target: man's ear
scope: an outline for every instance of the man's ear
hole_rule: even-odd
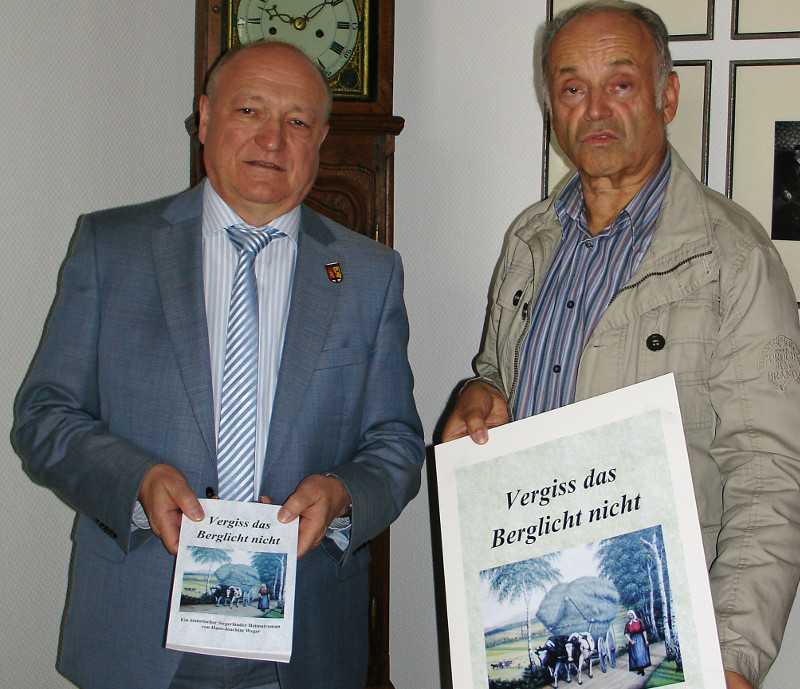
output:
[[[198,107],[199,111],[198,132],[198,139],[202,145],[204,143],[208,126],[209,110],[209,100],[207,95],[203,94],[199,100]]]
[[[662,112],[665,126],[669,124],[674,118],[676,114],[678,105],[680,88],[679,79],[677,73],[673,71],[667,76],[662,93]]]

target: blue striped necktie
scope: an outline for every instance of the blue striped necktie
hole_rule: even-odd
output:
[[[230,240],[237,249],[239,256],[232,288],[228,319],[217,447],[217,464],[220,499],[247,501],[254,499],[255,453],[259,340],[258,327],[258,296],[254,265],[257,254],[276,236],[287,236],[279,230],[259,231],[230,226],[226,231]]]

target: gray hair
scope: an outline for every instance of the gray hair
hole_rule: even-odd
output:
[[[220,71],[234,56],[260,46],[267,45],[280,46],[302,56],[319,76],[324,88],[325,96],[324,111],[324,122],[328,121],[332,106],[332,91],[326,75],[322,69],[311,60],[297,47],[285,42],[260,40],[246,45],[238,44],[220,55],[209,69],[205,77],[203,93],[211,99],[213,97]]]
[[[551,45],[557,34],[568,22],[578,17],[612,11],[626,14],[642,23],[650,33],[655,51],[656,106],[660,108],[662,103],[662,93],[667,78],[673,70],[673,63],[668,43],[669,37],[668,31],[661,17],[655,12],[636,3],[625,0],[593,0],[578,5],[562,12],[546,25],[541,35],[541,65],[543,84],[543,95],[546,107],[550,110],[548,59]]]

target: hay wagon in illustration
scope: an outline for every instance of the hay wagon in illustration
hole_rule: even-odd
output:
[[[550,589],[542,601],[537,612],[538,617],[551,634],[545,645],[537,650],[542,669],[550,674],[557,688],[559,676],[571,681],[573,667],[578,678],[578,683],[582,685],[582,668],[586,665],[588,677],[592,677],[592,661],[597,660],[603,673],[616,666],[616,641],[611,623],[617,615],[618,592],[610,580],[597,577],[581,577],[571,582],[558,584]]]

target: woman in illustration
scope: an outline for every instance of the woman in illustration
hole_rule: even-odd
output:
[[[262,584],[259,592],[258,605],[258,609],[266,614],[269,609],[269,595],[268,590],[265,584]]]
[[[636,616],[633,610],[629,610],[627,614],[627,620],[624,630],[624,634],[629,644],[629,671],[636,672],[640,675],[644,675],[644,668],[651,666],[649,647],[646,628],[644,622]]]

